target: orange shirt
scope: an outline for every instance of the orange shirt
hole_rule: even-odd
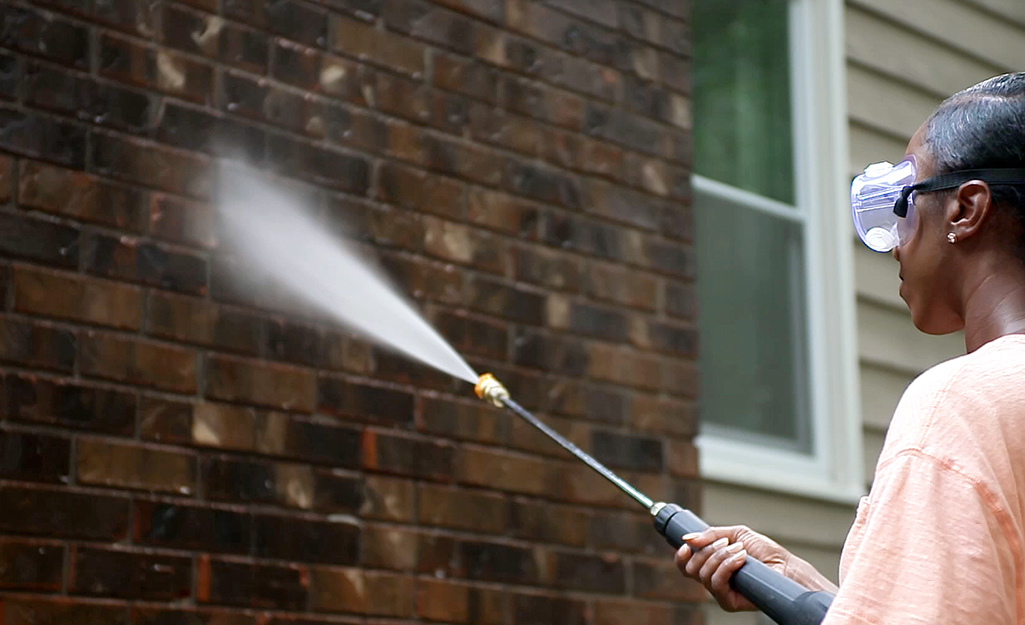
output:
[[[972,353],[941,364],[924,373],[909,386],[896,409],[877,467],[871,493],[862,500],[844,547],[840,567],[840,590],[823,624],[1025,625],[1025,565],[1022,548],[1025,541],[1025,335],[1011,335],[992,341]]]

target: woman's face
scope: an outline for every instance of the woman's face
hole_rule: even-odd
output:
[[[909,307],[915,327],[928,334],[946,334],[963,328],[963,319],[959,311],[958,270],[952,253],[954,246],[948,240],[950,211],[956,209],[957,198],[948,192],[913,193],[914,207],[917,223],[913,234],[902,244],[894,248],[893,254],[900,266],[900,294]],[[924,124],[915,134],[907,146],[906,155],[914,156],[916,163],[916,183],[935,175],[935,161],[924,141],[925,129]]]

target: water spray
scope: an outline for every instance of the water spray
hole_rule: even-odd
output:
[[[656,529],[674,549],[683,546],[682,536],[702,531],[710,527],[692,512],[677,505],[652,500],[574,444],[542,422],[512,399],[508,390],[490,372],[481,375],[474,389],[479,398],[499,408],[503,407],[522,418],[616,486],[623,492],[649,511]],[[833,598],[831,593],[824,591],[811,591],[748,555],[744,564],[731,578],[729,585],[780,625],[818,625],[823,619]]]
[[[619,488],[651,514],[656,529],[675,549],[683,546],[683,535],[708,529],[708,525],[690,511],[675,504],[655,502],[531,414],[512,399],[508,390],[491,374],[478,375],[387,281],[344,242],[332,238],[298,201],[258,173],[242,167],[222,169],[219,176],[218,207],[224,230],[224,244],[244,261],[246,272],[259,272],[288,293],[379,343],[474,385],[476,394],[488,403],[516,414]],[[780,625],[817,625],[823,620],[833,596],[825,591],[812,592],[749,556],[743,566],[730,578],[731,586]]]

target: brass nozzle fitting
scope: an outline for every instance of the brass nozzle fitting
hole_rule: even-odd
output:
[[[502,400],[510,397],[508,390],[490,373],[484,373],[479,379],[474,390],[478,397],[498,407],[503,407]]]

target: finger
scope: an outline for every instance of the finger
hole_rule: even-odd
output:
[[[675,563],[677,567],[682,573],[686,572],[685,567],[693,552],[687,544],[683,544],[678,550],[675,555]]]
[[[685,567],[688,574],[693,577],[698,577],[699,572],[707,559],[717,551],[727,546],[728,542],[727,538],[723,537],[700,549],[695,549],[693,554]]]
[[[729,585],[729,581],[733,575],[745,562],[747,554],[746,550],[742,548],[733,553],[729,554],[720,564],[710,576],[710,591],[716,596],[722,596],[724,597],[730,593],[731,589]]]
[[[718,549],[707,558],[698,573],[699,577],[711,591],[710,581],[711,577],[723,562],[729,558],[733,557],[737,552],[743,550],[743,543],[737,542],[723,548]]]

